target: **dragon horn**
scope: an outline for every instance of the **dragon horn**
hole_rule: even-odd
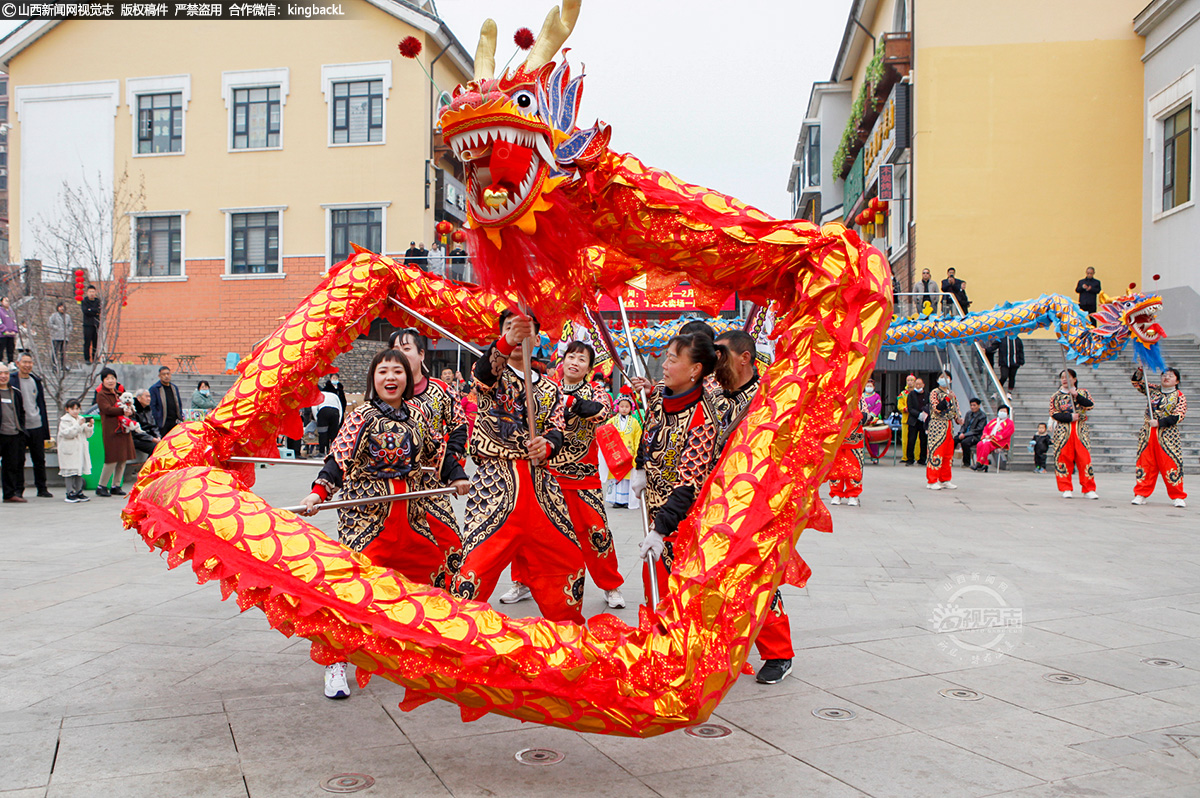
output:
[[[561,16],[559,6],[553,7],[548,14],[531,51],[524,63],[524,71],[531,72],[551,61],[573,30],[578,17],[581,0],[565,0],[562,6]]]
[[[497,41],[497,25],[493,19],[487,18],[482,25],[474,61],[474,81],[490,80],[494,78],[495,66],[495,56]]]

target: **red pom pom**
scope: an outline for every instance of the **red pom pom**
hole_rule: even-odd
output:
[[[408,36],[399,42],[398,48],[402,56],[410,59],[415,58],[421,53],[422,47],[422,42],[414,36]]]
[[[529,28],[523,27],[517,30],[514,35],[514,42],[521,50],[529,50],[535,42],[535,36]]]
[[[1136,282],[1131,282],[1129,285],[1129,290],[1133,291],[1136,287]]]
[[[1157,281],[1160,280],[1161,276],[1160,274],[1154,274],[1152,277],[1153,281]]]

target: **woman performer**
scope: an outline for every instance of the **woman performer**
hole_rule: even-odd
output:
[[[425,424],[418,464],[436,469],[432,473],[420,468],[409,480],[410,490],[419,491],[448,486],[455,487],[460,495],[466,495],[470,485],[463,466],[467,441],[467,424],[465,414],[454,389],[443,381],[429,376],[424,360],[429,340],[415,329],[409,328],[392,333],[391,347],[407,359],[414,382],[409,408],[419,414]],[[449,496],[445,494],[412,500],[408,503],[409,523],[420,537],[410,557],[420,563],[421,581],[444,589],[447,585],[446,554],[461,548],[461,537]]]
[[[972,470],[987,472],[989,468],[989,459],[992,452],[998,449],[1008,449],[1014,430],[1014,425],[1009,416],[1009,407],[1005,405],[999,405],[996,418],[986,424],[983,430],[980,442],[975,447],[976,462],[971,465]]]
[[[864,427],[873,424],[878,418],[871,412],[867,394],[863,393],[859,401],[859,416],[853,429],[838,449],[828,480],[830,484],[831,505],[840,505],[844,497],[848,506],[859,506],[862,487],[865,439]]]
[[[1187,406],[1186,398],[1179,388],[1180,376],[1178,369],[1169,368],[1161,373],[1161,386],[1145,385],[1143,370],[1139,368],[1132,377],[1133,388],[1144,395],[1148,389],[1150,397],[1145,419],[1139,434],[1139,444],[1136,462],[1136,484],[1132,504],[1143,505],[1156,488],[1157,478],[1161,474],[1168,495],[1173,501],[1175,507],[1186,508],[1186,493],[1183,488],[1183,461],[1181,440],[1178,425],[1186,416]],[[1149,414],[1153,408],[1153,417]]]
[[[1098,499],[1090,454],[1090,427],[1086,419],[1094,404],[1087,390],[1077,388],[1077,376],[1075,370],[1067,368],[1059,372],[1060,387],[1050,400],[1050,415],[1057,422],[1052,437],[1057,484],[1064,498],[1072,498],[1072,471],[1078,468],[1080,484],[1086,498]]]
[[[947,372],[942,372],[938,378],[938,387],[931,391],[929,398],[929,416],[927,432],[928,451],[927,468],[927,487],[931,490],[956,489],[956,485],[951,482],[954,443],[951,424],[961,424],[962,420],[956,398],[951,385],[951,375]]]
[[[868,412],[875,418],[879,418],[882,413],[882,398],[876,391],[874,380],[872,379],[867,381],[862,398],[866,406]]]
[[[406,405],[412,397],[412,377],[407,358],[396,350],[383,350],[374,357],[369,367],[365,403],[354,409],[345,420],[309,495],[303,499],[304,515],[314,515],[318,506],[340,490],[346,500],[365,499],[410,491],[408,479],[418,470],[417,459],[422,448],[422,419]],[[339,508],[338,536],[343,545],[366,556],[376,565],[392,569],[413,582],[428,581],[428,564],[414,544],[420,536],[412,529],[407,501],[394,501]],[[338,700],[349,696],[345,660],[327,664],[325,671],[325,697]]]

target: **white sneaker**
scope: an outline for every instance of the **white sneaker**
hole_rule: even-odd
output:
[[[605,591],[605,599],[609,608],[624,608],[626,603],[619,588],[614,590]]]
[[[1084,494],[1085,498],[1093,500],[1098,500],[1100,497],[1096,491],[1090,491]]]
[[[346,662],[338,662],[325,667],[324,693],[327,698],[334,699],[344,699],[350,696],[346,675]]]
[[[1186,503],[1184,499],[1180,498],[1181,499],[1175,499],[1173,503],[1174,507],[1181,508],[1186,508]]]
[[[860,505],[860,500],[856,497],[850,497],[847,501],[847,505],[856,507]]]
[[[943,489],[955,490],[958,488],[954,483],[948,482],[941,483]]]
[[[1066,499],[1070,499],[1073,495],[1071,491],[1063,491],[1062,494],[1062,498]]]
[[[514,582],[511,588],[498,599],[502,604],[511,604],[532,598],[532,593],[529,587],[519,582]]]
[[[829,502],[833,505],[840,505],[841,503],[841,497],[836,496],[831,498],[831,502]]]
[[[942,483],[938,482],[933,483],[928,483],[926,487],[930,490],[942,490],[943,488]]]
[[[1135,495],[1131,501],[1131,505],[1145,505],[1147,502],[1146,497]]]

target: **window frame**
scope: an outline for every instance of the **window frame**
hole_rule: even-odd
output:
[[[226,140],[227,152],[232,153],[261,152],[283,150],[285,142],[287,101],[290,91],[290,71],[288,67],[270,69],[222,72],[222,94],[227,114],[227,131]],[[279,119],[278,144],[273,146],[255,147],[235,147],[236,110],[235,105],[236,92],[240,90],[267,89],[278,88]],[[268,127],[270,107],[272,101],[268,100]],[[249,143],[249,127],[247,126],[247,140]]]
[[[393,82],[392,77],[392,61],[379,61],[321,65],[321,90],[326,103],[326,124],[327,146],[331,148],[373,146],[381,146],[387,143],[388,125],[388,103]],[[334,143],[335,106],[334,86],[338,84],[382,80],[382,120],[381,139],[377,141]]]
[[[136,124],[135,137],[139,155],[153,155],[178,154],[182,152],[183,146],[183,101],[181,92],[163,92],[159,93],[146,93],[137,95]],[[158,110],[151,100],[151,107],[145,110],[142,106],[144,100],[159,97],[179,98],[178,105],[172,101],[165,107],[169,114],[170,131],[167,136],[168,150],[159,152],[151,151],[141,152],[141,145],[145,140],[153,148],[155,137],[153,132],[154,118],[154,112]],[[149,114],[150,128],[150,138],[143,138],[142,131],[143,120],[142,115],[144,111]],[[178,113],[178,123],[179,135],[175,136],[176,120],[176,113]],[[178,149],[171,149],[176,141],[178,139]]]
[[[385,254],[387,250],[387,216],[391,201],[378,201],[376,202],[341,203],[329,203],[321,205],[325,218],[325,264],[324,271],[328,271],[340,261],[334,259],[333,246],[333,238],[334,226],[333,215],[335,211],[350,210],[375,209],[380,210],[380,222],[381,229],[379,254]]]
[[[131,118],[131,149],[132,157],[139,158],[173,157],[186,155],[187,143],[187,115],[191,97],[191,74],[130,78],[126,78],[126,101]],[[140,96],[161,94],[181,94],[181,121],[180,149],[176,151],[143,153],[139,152],[139,133],[140,119],[139,114]]]
[[[284,213],[288,205],[241,207],[233,208],[222,208],[221,212],[225,215],[225,264],[221,279],[226,280],[283,279],[288,275],[284,269],[285,264],[284,243]],[[277,272],[254,272],[234,273],[233,267],[234,216],[258,213],[276,214],[276,234],[277,240],[276,253],[278,261]]]
[[[187,269],[187,217],[190,211],[186,209],[168,210],[139,211],[129,213],[130,223],[130,241],[132,242],[130,258],[132,262],[132,275],[128,278],[130,282],[183,282],[188,280]],[[138,224],[142,218],[179,217],[180,225],[180,273],[176,275],[149,275],[141,276],[137,275],[138,261]]]
[[[1197,165],[1198,124],[1200,120],[1200,110],[1197,105],[1197,68],[1190,68],[1146,100],[1146,136],[1149,152],[1148,166],[1142,168],[1150,168],[1149,183],[1151,190],[1150,209],[1150,222],[1156,222],[1196,206],[1196,196],[1200,171]],[[1189,199],[1170,208],[1163,208],[1165,158],[1164,125],[1166,120],[1189,105],[1193,108],[1189,126],[1191,134],[1191,160]]]
[[[1162,117],[1159,122],[1159,131],[1162,143],[1162,152],[1160,176],[1159,206],[1163,213],[1168,213],[1193,201],[1194,197],[1195,150],[1194,119],[1196,111],[1190,99]],[[1180,170],[1176,169],[1180,139],[1186,139],[1188,158],[1187,171],[1184,176],[1186,181],[1187,197],[1181,201],[1174,201],[1179,187],[1175,182]],[[1170,122],[1181,123],[1183,128],[1177,128],[1168,138],[1165,126]],[[1167,208],[1166,195],[1169,189],[1172,193],[1172,204]],[[1171,189],[1167,188],[1168,173],[1172,179]],[[1171,166],[1168,170],[1168,155]]]

